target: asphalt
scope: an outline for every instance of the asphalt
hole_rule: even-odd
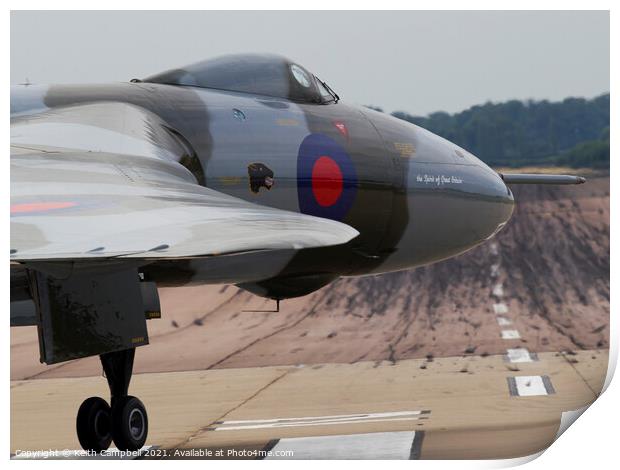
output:
[[[607,368],[607,352],[602,350],[561,353],[541,353],[530,357],[530,362],[510,362],[529,359],[523,355],[466,356],[348,364],[328,364],[140,374],[134,376],[130,392],[143,400],[149,413],[150,428],[147,445],[152,446],[143,458],[415,458],[430,459],[477,458],[513,458],[538,452],[552,443],[559,428],[562,412],[578,409],[592,402],[600,392]],[[103,376],[17,381],[11,382],[11,453],[18,456],[23,450],[80,449],[75,434],[74,416],[80,402],[90,395],[107,396],[107,386]]]
[[[189,337],[161,330],[150,348],[160,347],[159,354],[145,354],[152,362],[138,367],[129,392],[141,398],[148,408],[150,428],[146,449],[128,458],[316,458],[474,459],[522,457],[540,452],[552,443],[567,412],[585,407],[600,394],[608,367],[608,280],[598,275],[600,266],[576,281],[575,290],[597,292],[583,287],[589,278],[601,281],[603,301],[571,301],[551,306],[543,295],[555,282],[558,300],[571,291],[567,278],[574,278],[568,269],[554,270],[554,276],[544,276],[544,266],[535,269],[530,279],[513,265],[521,256],[501,256],[509,244],[492,242],[477,274],[484,283],[472,288],[477,305],[447,309],[433,321],[430,314],[417,319],[423,323],[387,323],[387,313],[364,328],[379,332],[373,343],[371,334],[361,334],[357,317],[333,314],[334,306],[328,302],[332,323],[322,324],[314,308],[290,308],[301,318],[257,317],[254,324],[236,313],[247,300],[235,293],[221,305],[233,304],[235,312],[217,308],[177,329]],[[11,452],[14,457],[74,457],[79,446],[75,433],[75,413],[86,396],[108,396],[105,378],[89,376],[98,366],[96,357],[49,369],[36,366],[36,334],[26,332],[12,339],[12,376],[19,379],[11,381]],[[417,288],[405,297],[418,298],[421,293],[439,299],[464,300],[461,290],[452,297],[431,290],[437,283],[421,286],[406,281]],[[187,294],[170,308],[186,321],[179,309],[191,300]],[[360,296],[340,291],[331,294],[354,300]],[[331,332],[321,341],[318,334],[322,331],[339,331],[337,342]],[[438,357],[405,357],[430,350]],[[517,240],[537,239],[528,228]],[[599,214],[583,202],[585,215]],[[515,288],[528,278],[528,290]],[[22,451],[44,451],[48,454],[26,454]],[[273,331],[266,331],[270,321],[276,322]],[[257,366],[261,361],[282,364]],[[545,260],[569,258],[548,255]],[[439,272],[438,279],[446,279],[449,274]],[[519,247],[519,253],[536,251]],[[531,299],[521,306],[517,299]],[[209,353],[220,359],[202,358]],[[394,342],[388,331],[399,336]],[[372,343],[381,350],[375,355]],[[178,371],[181,366],[195,370]],[[597,240],[595,235],[581,238]]]

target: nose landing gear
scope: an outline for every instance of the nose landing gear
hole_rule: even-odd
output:
[[[131,378],[135,353],[135,348],[99,355],[111,393],[111,407],[104,399],[97,397],[92,397],[85,400],[79,408],[76,423],[76,428],[79,441],[83,449],[98,452],[108,449],[113,440],[118,450],[133,451],[141,449],[146,441],[148,430],[148,417],[144,405],[138,398],[128,395],[128,389]]]

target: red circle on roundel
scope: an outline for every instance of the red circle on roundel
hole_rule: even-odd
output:
[[[337,202],[343,190],[343,174],[338,164],[332,158],[325,156],[321,156],[314,164],[312,171],[312,188],[314,197],[319,205],[325,207],[331,206]]]

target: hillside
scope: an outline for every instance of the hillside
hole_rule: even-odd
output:
[[[163,319],[149,321],[151,346],[139,349],[136,359],[138,372],[241,367],[281,364],[373,361],[446,356],[504,354],[507,347],[493,310],[494,303],[505,302],[514,327],[522,336],[511,347],[522,346],[533,352],[609,348],[609,178],[591,178],[585,185],[564,187],[542,186],[514,187],[517,206],[509,224],[494,240],[449,261],[409,271],[358,278],[344,278],[308,296],[282,302],[280,313],[252,312],[247,310],[273,309],[272,303],[232,286],[208,286],[161,290]],[[33,327],[11,328],[11,378],[92,375],[101,373],[97,357],[49,367],[38,364],[37,332]],[[501,300],[494,291],[498,283],[504,286]]]

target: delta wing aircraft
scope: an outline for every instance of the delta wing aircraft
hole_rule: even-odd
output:
[[[372,110],[346,105],[327,84],[295,62],[273,55],[238,55],[214,59],[127,83],[66,86],[21,86],[11,89],[11,326],[37,325],[41,362],[52,364],[98,354],[110,389],[110,402],[98,397],[87,398],[78,410],[76,425],[78,438],[84,449],[102,451],[114,443],[121,450],[141,449],[148,435],[148,417],[143,403],[128,393],[136,347],[148,344],[147,319],[161,317],[156,286],[229,283],[275,301],[309,294],[342,276],[358,276],[407,269],[456,256],[494,236],[510,219],[515,201],[507,184],[535,183],[575,184],[585,180],[572,176],[498,174],[466,150],[419,127]]]

